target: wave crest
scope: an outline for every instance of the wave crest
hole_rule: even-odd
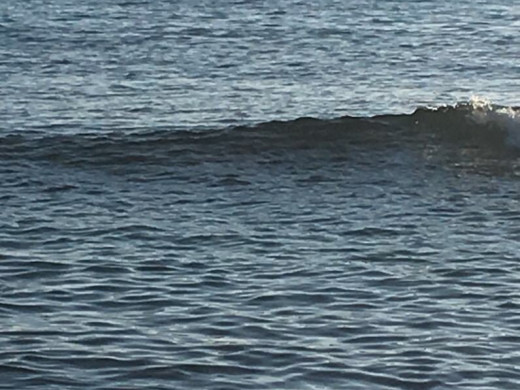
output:
[[[411,114],[393,115],[383,115],[371,117],[344,117],[328,120],[301,118],[290,121],[277,121],[262,123],[252,127],[239,127],[209,131],[169,131],[165,130],[130,133],[120,132],[106,133],[73,134],[25,133],[21,131],[0,137],[0,158],[42,160],[79,164],[94,164],[98,165],[115,164],[155,163],[164,164],[187,159],[191,162],[227,155],[269,154],[306,149],[333,151],[339,154],[352,147],[362,147],[368,150],[387,146],[419,148],[432,144],[437,145],[436,150],[463,148],[491,152],[501,152],[520,151],[520,109],[516,107],[499,106],[480,98],[473,98],[468,102],[434,108],[419,108]]]
[[[469,101],[469,106],[472,107],[470,118],[473,122],[481,126],[485,126],[493,128],[497,127],[506,132],[506,136],[505,140],[507,145],[514,148],[520,148],[520,111],[518,108],[494,105],[488,100],[478,97],[474,97]]]

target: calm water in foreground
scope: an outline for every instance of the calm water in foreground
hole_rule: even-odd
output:
[[[520,387],[520,111],[514,107],[520,105],[520,7],[505,1],[421,1],[354,2],[323,0],[309,4],[297,1],[146,1],[4,0],[0,8],[0,389],[516,389]]]

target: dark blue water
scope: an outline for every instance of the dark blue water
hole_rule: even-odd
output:
[[[295,1],[233,2],[102,1],[6,1],[0,8],[0,388],[41,389],[511,389],[519,388],[520,268],[518,264],[520,200],[519,46],[520,8],[505,2],[339,2],[324,0],[308,4]]]

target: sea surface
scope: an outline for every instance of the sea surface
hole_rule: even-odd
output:
[[[184,0],[3,0],[0,5],[0,389],[298,389],[426,389],[517,390],[520,386],[520,6],[509,0],[414,1]]]

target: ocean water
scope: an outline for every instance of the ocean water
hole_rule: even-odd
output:
[[[520,7],[509,1],[334,1],[267,1],[3,0],[0,7],[0,389],[516,389],[520,388],[520,108]]]

